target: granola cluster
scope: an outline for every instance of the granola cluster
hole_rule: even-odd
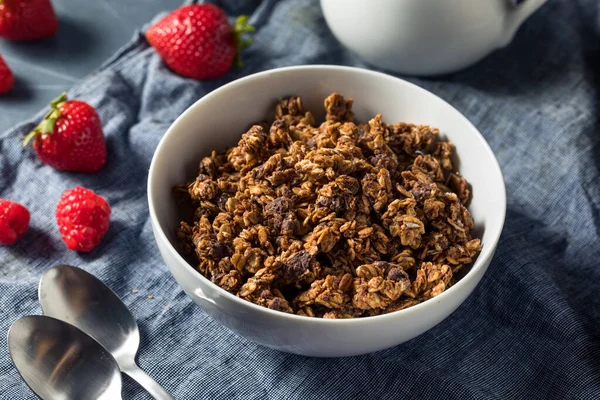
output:
[[[428,126],[399,123],[387,125],[379,114],[366,124],[354,122],[352,101],[334,93],[325,99],[326,121],[317,126],[311,113],[305,110],[300,97],[290,97],[277,103],[274,123],[253,125],[241,138],[238,145],[222,153],[215,152],[201,161],[196,180],[176,188],[196,210],[192,219],[180,223],[178,234],[183,252],[194,257],[199,272],[216,284],[241,298],[271,309],[312,317],[335,318],[363,317],[396,311],[420,303],[441,293],[453,283],[453,276],[480,251],[480,240],[472,238],[473,220],[465,205],[471,195],[466,179],[452,168],[453,143],[437,140],[438,130]]]

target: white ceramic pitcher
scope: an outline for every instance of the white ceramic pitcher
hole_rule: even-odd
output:
[[[525,0],[516,4],[515,0],[320,0],[325,18],[330,28],[339,41],[369,63],[383,69],[411,75],[436,75],[460,70],[480,60],[494,50],[509,44],[521,23],[548,0]]]

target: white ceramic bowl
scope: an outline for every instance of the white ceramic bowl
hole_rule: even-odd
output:
[[[358,355],[388,348],[407,341],[435,326],[454,311],[473,290],[484,274],[492,258],[504,223],[506,203],[504,183],[500,168],[489,146],[474,126],[452,106],[431,93],[410,83],[385,74],[355,68],[332,66],[302,66],[270,70],[243,78],[226,85],[205,96],[185,111],[169,128],[156,149],[150,168],[148,182],[148,197],[151,222],[158,246],[164,260],[183,290],[214,319],[241,336],[270,348],[301,355],[330,357]],[[236,297],[217,286],[201,275],[180,256],[175,247],[178,210],[172,195],[173,186],[194,178],[200,160],[214,149],[222,150],[235,144],[251,123],[271,118],[276,100],[289,95],[300,95],[307,110],[312,111],[317,119],[323,117],[323,99],[334,91],[354,99],[354,111],[358,120],[365,121],[382,112],[385,121],[392,123],[400,121],[432,125],[439,128],[443,136],[456,144],[461,172],[473,186],[473,197],[470,208],[476,224],[475,235],[481,239],[483,249],[470,271],[456,284],[435,298],[407,309],[384,315],[357,319],[337,320],[311,318],[287,314],[261,307]]]

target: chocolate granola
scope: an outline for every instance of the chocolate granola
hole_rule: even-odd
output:
[[[277,103],[273,124],[256,124],[243,134],[237,145],[221,153],[215,152],[201,160],[196,180],[176,188],[196,210],[192,219],[181,222],[178,232],[182,252],[194,257],[197,270],[217,285],[246,300],[271,309],[312,317],[335,318],[363,317],[391,312],[415,305],[441,293],[452,284],[456,273],[480,251],[480,239],[472,239],[473,220],[465,205],[471,197],[468,182],[453,168],[453,143],[438,140],[438,130],[429,126],[403,123],[386,124],[378,114],[366,124],[353,121],[352,101],[334,93],[325,99],[326,120],[317,127],[311,113],[305,110],[300,97],[290,97]]]

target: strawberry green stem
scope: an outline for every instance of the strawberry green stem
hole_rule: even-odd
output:
[[[236,19],[233,29],[234,40],[236,48],[236,63],[239,68],[243,67],[243,63],[240,55],[241,51],[249,46],[252,42],[253,38],[244,39],[244,36],[248,33],[255,31],[254,27],[248,24],[248,16],[242,15]]]
[[[49,104],[51,108],[56,108],[60,106],[63,103],[67,101],[67,96],[65,92],[64,92],[59,95],[59,96],[52,100]]]
[[[67,101],[66,93],[63,92],[61,95],[54,99],[50,103],[50,110],[46,114],[41,122],[33,130],[23,137],[23,147],[26,147],[30,141],[39,135],[44,134],[52,134],[54,130],[57,119],[61,116],[60,107],[63,104]]]

